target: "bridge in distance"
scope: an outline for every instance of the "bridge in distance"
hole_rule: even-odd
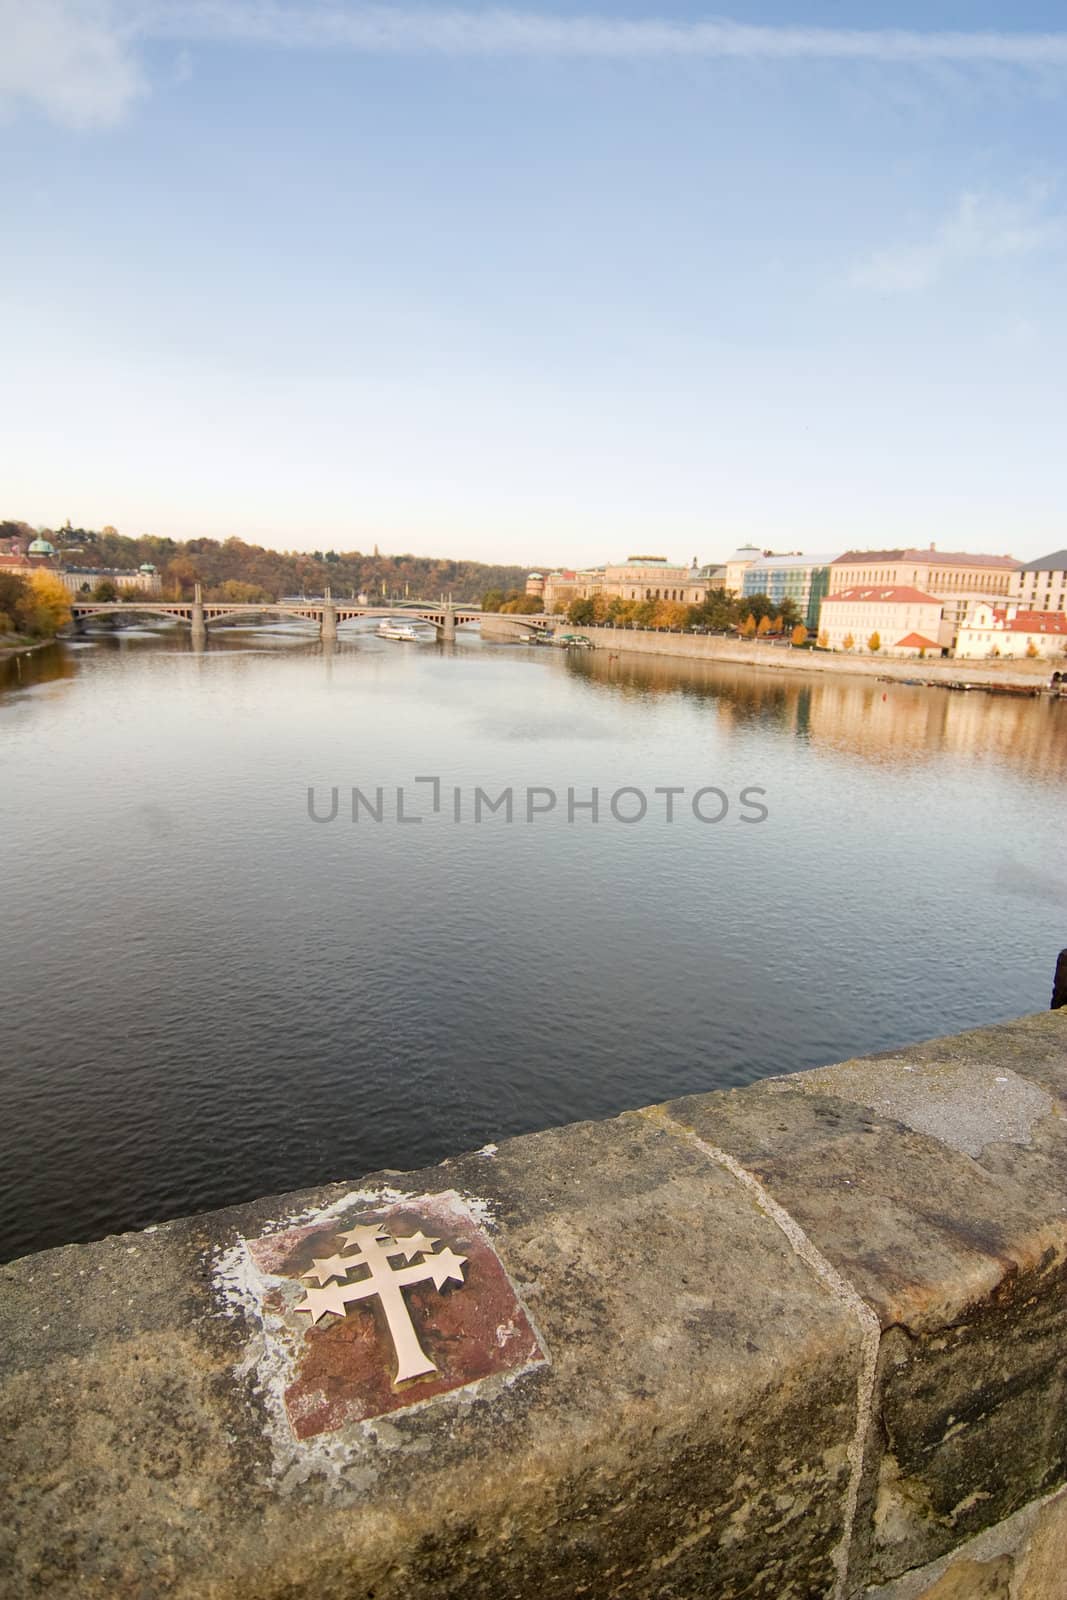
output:
[[[482,610],[455,606],[450,598],[436,603],[408,603],[401,608],[366,605],[334,599],[328,589],[321,599],[294,601],[250,603],[204,601],[199,584],[191,601],[168,602],[162,601],[105,602],[73,600],[71,610],[76,626],[95,616],[156,616],[174,619],[190,626],[194,636],[204,638],[209,625],[230,618],[279,617],[316,622],[321,640],[336,640],[338,624],[357,618],[384,618],[420,621],[435,628],[439,641],[452,641],[457,627],[482,622]],[[563,619],[538,615],[493,616],[496,622],[544,632]]]

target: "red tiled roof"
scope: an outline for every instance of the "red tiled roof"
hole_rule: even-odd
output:
[[[910,586],[876,585],[867,585],[833,592],[824,597],[823,604],[848,601],[853,602],[915,604],[919,603],[933,605],[940,607],[943,602]]]
[[[1012,618],[1008,620],[1006,608],[993,608],[994,625],[1007,631],[1067,635],[1067,614],[1060,612],[1020,611]]]
[[[898,641],[894,648],[905,648],[936,649],[940,648],[937,643],[917,633],[913,632]]]
[[[929,549],[901,548],[886,550],[851,550],[836,558],[832,564],[837,566],[876,563],[892,563],[911,562],[917,564],[956,566],[966,566],[1007,570],[1018,570],[1022,564],[1013,557],[938,551]]]

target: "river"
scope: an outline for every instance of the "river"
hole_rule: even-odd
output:
[[[2,1075],[0,1259],[298,1186],[420,1164],[525,1131],[881,1049],[1047,1007],[1055,954],[1067,941],[1067,705],[736,668],[485,644],[463,633],[455,648],[390,643],[347,629],[332,652],[296,628],[215,632],[201,654],[180,631],[95,637],[0,664],[0,1071]],[[599,817],[581,807],[598,789]]]

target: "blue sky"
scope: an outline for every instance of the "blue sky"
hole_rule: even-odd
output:
[[[1053,4],[734,4],[725,20],[692,4],[497,8],[216,0],[0,0],[0,350],[0,515],[176,535],[236,535],[289,548],[382,548],[526,562],[595,562],[643,550],[716,559],[741,542],[808,551],[912,541],[1034,557],[1067,542],[1067,17]]]

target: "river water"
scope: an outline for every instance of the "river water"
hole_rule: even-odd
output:
[[[876,683],[488,644],[462,634],[455,648],[397,644],[346,631],[332,653],[297,629],[215,633],[199,655],[182,632],[101,637],[0,664],[0,1163],[0,1258],[381,1167],[407,1169],[511,1134],[839,1059],[1047,1007],[1055,954],[1067,941],[1067,705]],[[474,791],[512,792],[513,819],[478,802]],[[567,810],[598,789],[601,811]]]

